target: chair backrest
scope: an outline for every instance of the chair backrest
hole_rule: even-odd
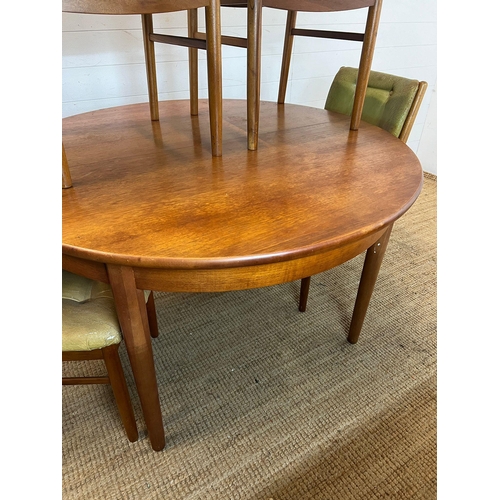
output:
[[[427,87],[427,83],[402,77],[379,72],[371,70],[362,113],[362,120],[380,127],[406,142],[414,122]],[[350,116],[352,110],[358,72],[357,68],[341,67],[333,81],[326,100],[325,109]]]

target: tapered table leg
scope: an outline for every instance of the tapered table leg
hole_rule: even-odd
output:
[[[306,277],[301,280],[300,298],[299,303],[299,311],[301,312],[305,312],[306,310],[308,296],[310,285],[311,277]]]
[[[156,451],[161,451],[165,445],[165,439],[154,364],[150,333],[144,326],[143,318],[146,313],[145,308],[144,291],[136,289],[134,270],[129,267],[108,264],[107,269],[109,278],[113,293],[118,316],[134,377],[152,447]]]
[[[359,286],[348,336],[348,341],[354,345],[358,340],[372,294],[382,262],[389,239],[392,228],[392,223],[378,241],[368,248],[365,259],[361,278]]]

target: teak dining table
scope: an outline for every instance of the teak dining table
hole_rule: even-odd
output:
[[[366,256],[347,340],[354,344],[358,339],[393,223],[409,209],[420,193],[423,176],[420,162],[408,146],[384,130],[362,122],[358,131],[350,130],[350,117],[315,108],[261,102],[260,143],[258,151],[247,150],[246,100],[224,100],[224,156],[212,157],[207,102],[201,100],[199,116],[190,116],[188,100],[160,102],[161,121],[151,122],[147,103],[104,109],[63,119],[63,138],[74,187],[62,191],[62,264],[66,270],[111,284],[118,314],[152,449],[159,451],[165,447],[165,434],[142,290],[173,292],[220,292],[268,286],[297,280],[328,270],[366,251]]]

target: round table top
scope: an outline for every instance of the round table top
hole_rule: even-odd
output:
[[[183,269],[210,269],[272,263],[322,253],[360,239],[387,226],[401,216],[418,197],[422,184],[422,170],[418,159],[408,146],[382,129],[362,122],[358,131],[349,131],[350,118],[316,108],[261,102],[258,151],[246,150],[246,100],[224,100],[223,155],[217,158],[211,156],[207,103],[201,100],[199,117],[190,116],[189,101],[166,101],[160,103],[160,122],[151,122],[147,103],[100,110],[63,119],[63,139],[74,187],[62,191],[62,238],[64,254],[98,262],[156,268]]]

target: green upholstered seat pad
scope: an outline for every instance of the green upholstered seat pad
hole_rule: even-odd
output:
[[[90,351],[103,348],[115,344],[119,344],[122,339],[120,328],[114,305],[113,299],[99,298],[83,302],[79,302],[63,299],[62,304],[62,351]]]
[[[419,81],[378,72],[371,71],[362,114],[362,120],[380,127],[398,137],[401,131],[418,89]],[[347,115],[351,115],[354,101],[354,97],[358,72],[357,68],[342,67],[335,77],[330,88],[325,105],[325,109]]]
[[[109,284],[96,281],[62,270],[62,351],[87,351],[104,348],[110,345],[121,343],[122,337],[111,288]],[[149,298],[151,291],[144,291],[145,301]]]
[[[119,344],[122,338],[111,289],[109,285],[78,276],[63,270],[62,275],[62,351],[89,351],[106,347],[113,344]]]

